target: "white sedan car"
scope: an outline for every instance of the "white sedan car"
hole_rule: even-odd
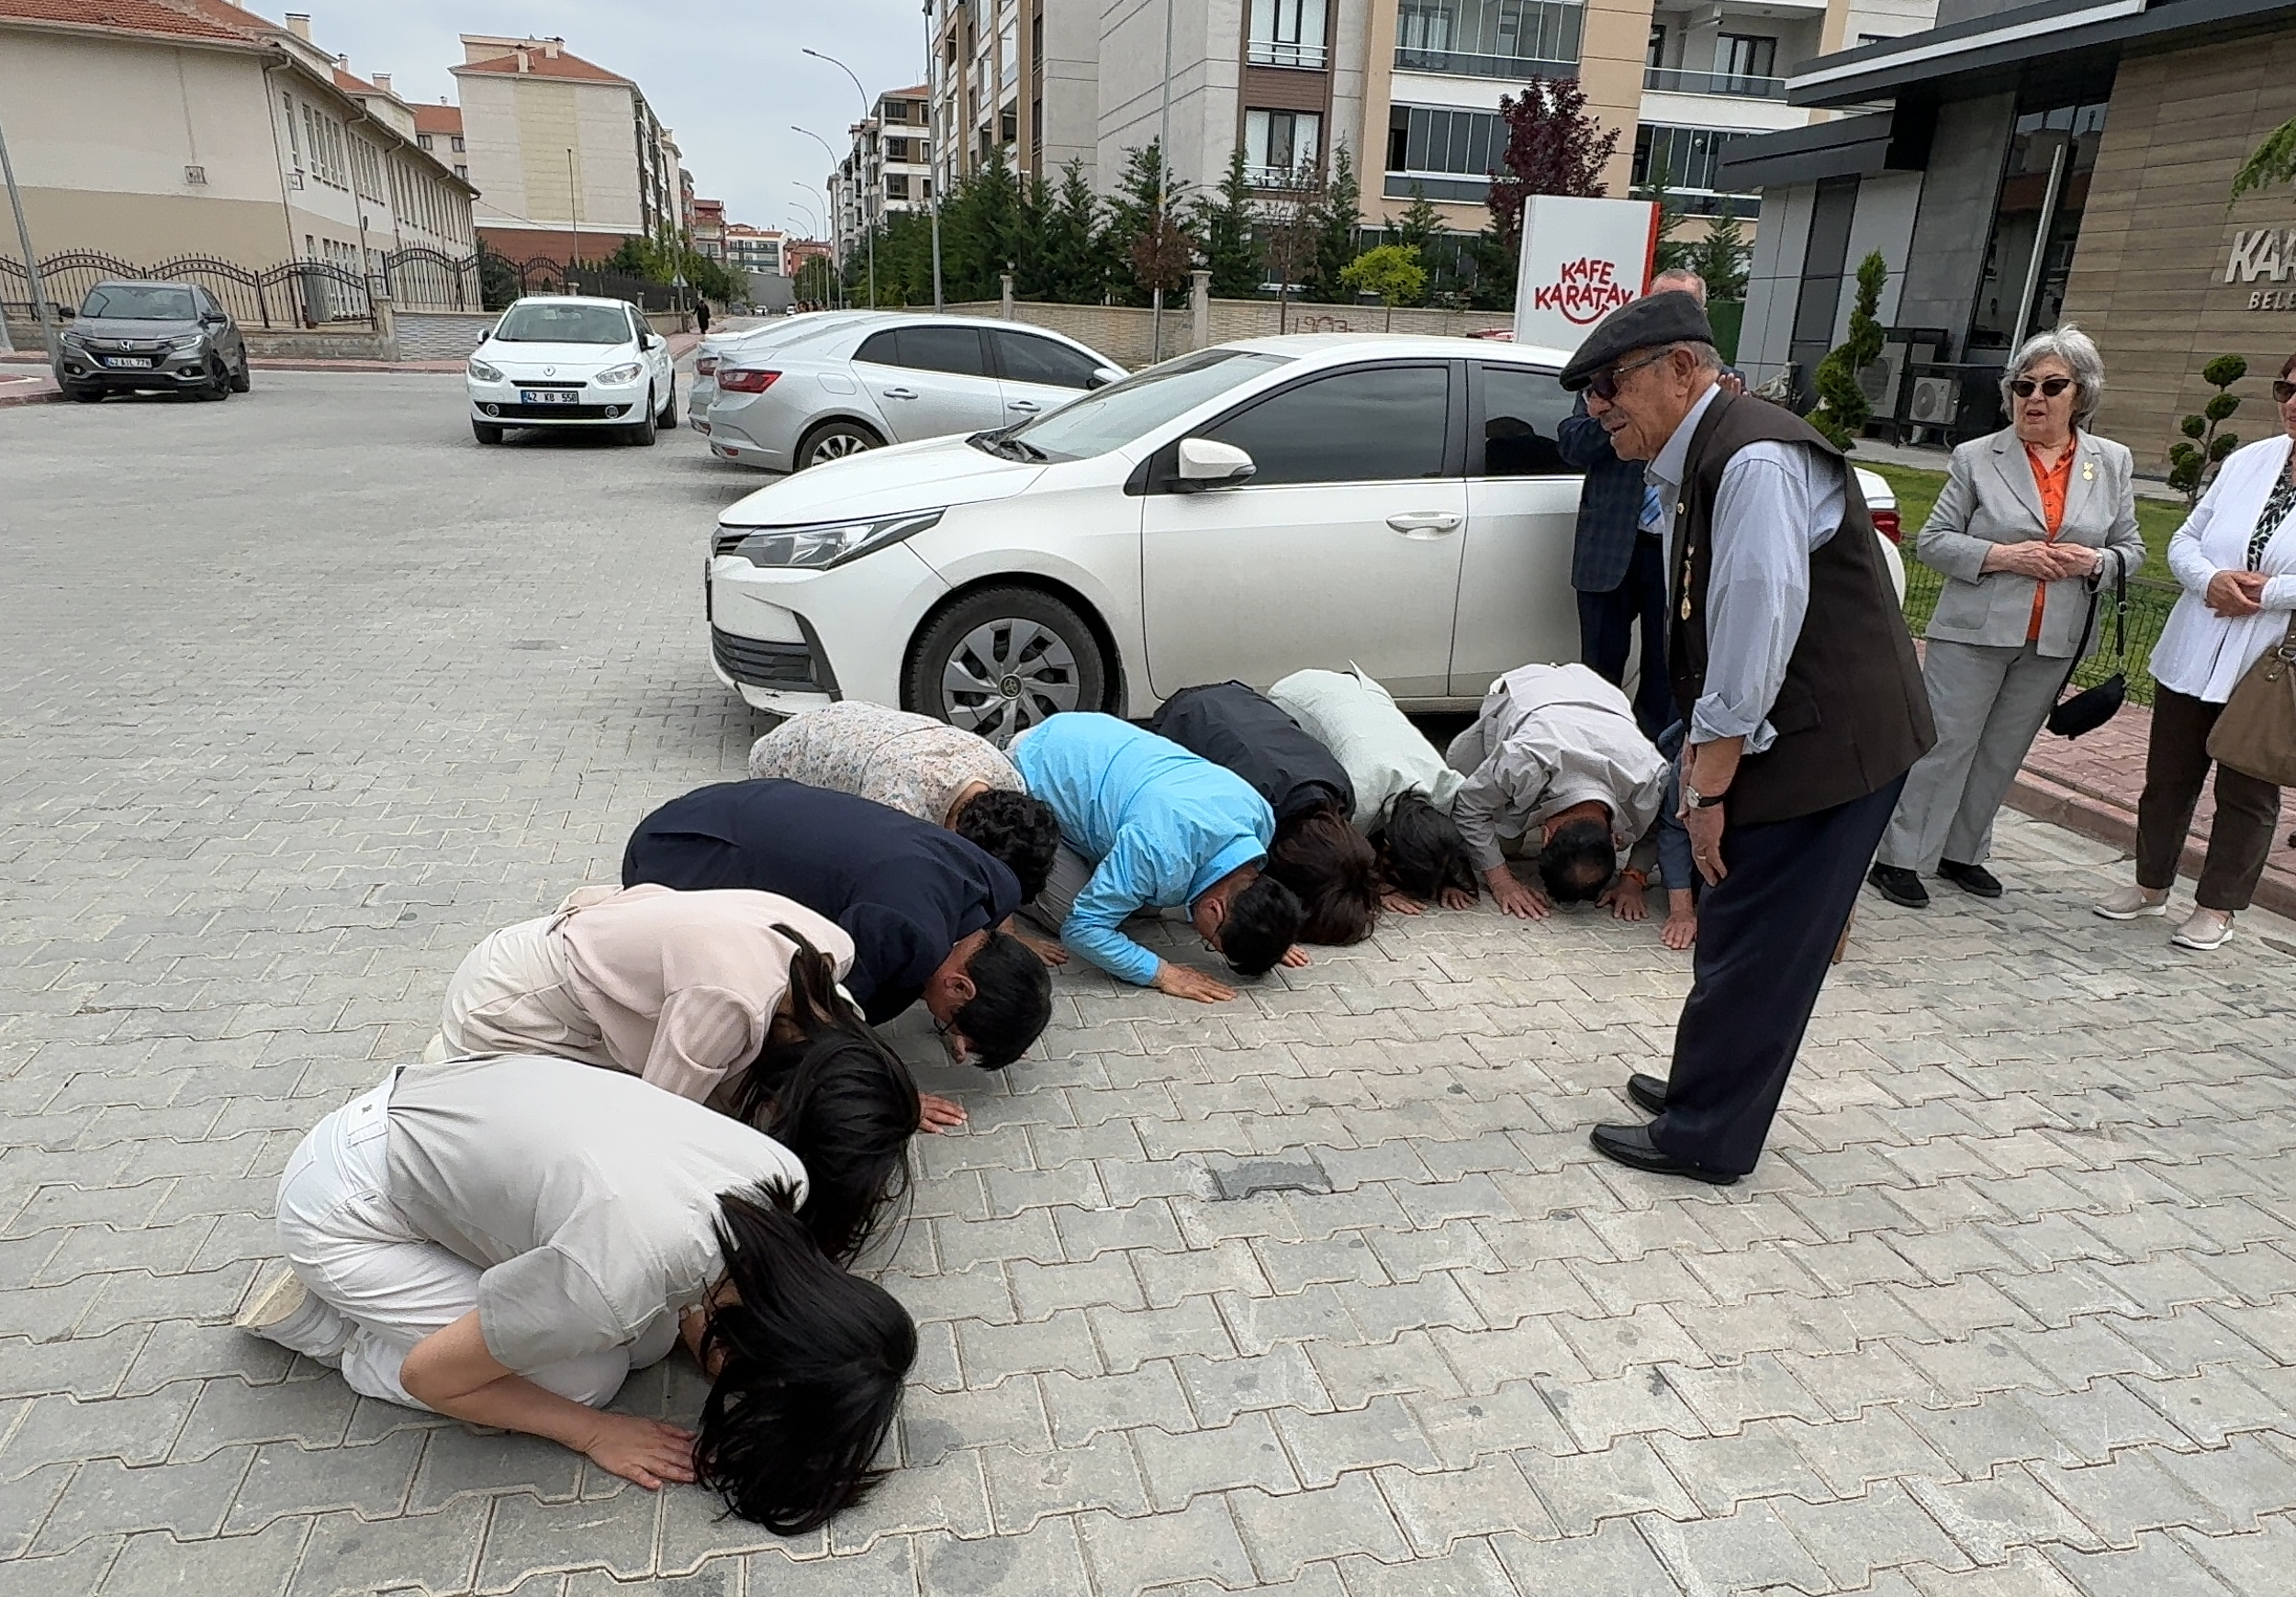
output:
[[[708,335],[698,344],[687,404],[688,424],[696,431],[706,435],[710,430],[707,414],[717,395],[716,371],[720,364],[753,352],[767,349],[790,339],[809,335],[832,324],[868,316],[870,312],[818,311],[771,318],[759,326]]]
[[[1579,625],[1569,575],[1581,478],[1562,463],[1554,441],[1574,401],[1556,381],[1567,352],[1466,340],[1331,333],[1246,341],[1178,357],[1019,426],[873,452],[768,485],[722,513],[707,558],[707,608],[715,671],[753,707],[786,714],[843,698],[905,707],[1001,740],[1058,710],[1098,708],[1137,717],[1182,686],[1236,678],[1262,688],[1300,667],[1361,665],[1413,709],[1473,709],[1495,676],[1528,662],[1577,659]],[[1896,534],[1895,501],[1879,477],[1859,475],[1885,540]]]
[[[467,362],[466,377],[473,433],[480,444],[498,444],[511,427],[607,429],[632,443],[652,444],[656,429],[676,426],[675,369],[665,339],[652,330],[636,309],[622,300],[565,296],[522,297],[507,309]]]

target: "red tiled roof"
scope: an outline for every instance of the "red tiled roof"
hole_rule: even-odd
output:
[[[168,5],[156,0],[0,0],[0,20],[45,23],[137,35],[185,39],[252,47],[259,42],[255,27],[224,21],[218,13],[237,8],[218,6],[214,13],[196,4]],[[249,23],[260,25],[260,19],[239,13]]]
[[[459,134],[463,132],[463,117],[458,106],[416,104],[410,106],[418,131],[434,134]]]
[[[521,73],[519,70],[516,52],[483,61],[453,66],[448,70],[454,74],[532,76],[631,85],[632,81],[561,50],[553,58],[541,48],[526,50],[531,71]]]
[[[340,67],[333,69],[333,82],[338,88],[355,95],[372,94],[379,95],[383,92],[375,85],[362,79]]]

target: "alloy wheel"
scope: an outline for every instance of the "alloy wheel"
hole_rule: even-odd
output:
[[[941,685],[949,722],[1002,747],[1016,734],[1057,712],[1079,709],[1079,666],[1072,648],[1056,631],[1027,618],[999,618],[986,622],[966,633],[944,664]]]
[[[874,446],[868,439],[857,433],[846,431],[835,431],[825,435],[816,442],[809,463],[817,464],[866,452]]]

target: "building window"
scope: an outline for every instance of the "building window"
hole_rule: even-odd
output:
[[[298,169],[304,165],[301,144],[297,130],[295,102],[291,95],[283,94],[286,128],[293,164]]]
[[[1000,112],[998,118],[998,140],[1010,145],[1017,140],[1017,105],[1004,106]]]
[[[886,176],[884,182],[885,197],[889,200],[906,201],[909,197],[909,179],[905,174],[892,173]]]
[[[1664,26],[1653,24],[1650,30],[1646,56],[1646,68],[1655,69],[1664,67],[1664,51],[1667,31]]]
[[[433,150],[433,136],[428,133],[418,133],[417,138],[418,147],[421,150],[427,151]]]
[[[1663,188],[1687,214],[1752,216],[1758,210],[1758,196],[1732,194],[1717,189],[1717,168],[1730,143],[1747,135],[1740,131],[1645,124],[1638,129],[1631,171],[1635,186]]]
[[[2100,102],[2022,111],[2015,120],[1966,346],[1971,361],[1983,350],[2007,351],[2020,329],[2020,311],[2026,334],[2056,326],[2105,123],[2106,105]],[[2041,270],[2030,307],[2022,302],[2037,253]],[[2056,195],[2051,207],[2049,191],[2052,171],[2057,172]]]
[[[1400,70],[1506,78],[1577,75],[1584,10],[1578,0],[1405,0],[1398,11],[1394,66]]]
[[[1775,76],[1776,38],[1766,36],[1748,36],[1724,33],[1717,37],[1716,73],[1730,84],[1771,80]],[[1717,85],[1721,93],[1751,93],[1759,91]]]
[[[468,170],[465,164],[457,163],[454,169],[457,177],[466,181],[468,177]]]
[[[465,146],[464,135],[459,134],[451,135],[451,148],[454,152],[460,153],[465,152]]]
[[[1416,189],[1432,199],[1478,202],[1488,195],[1488,177],[1505,151],[1506,129],[1496,113],[1395,105],[1391,111],[1385,195],[1394,197],[1409,197]]]
[[[1260,187],[1305,186],[1319,162],[1321,118],[1319,114],[1300,111],[1250,109],[1246,112],[1245,158],[1249,181]]]
[[[1858,47],[1863,48],[1892,41],[1897,36],[1861,32],[1858,36]]]
[[[1256,65],[1323,71],[1328,63],[1326,38],[1326,0],[1251,0],[1249,61]]]

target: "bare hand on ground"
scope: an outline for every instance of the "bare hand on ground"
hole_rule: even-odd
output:
[[[1382,905],[1390,911],[1406,916],[1417,916],[1424,911],[1425,906],[1417,899],[1396,889],[1388,889],[1382,893]]]
[[[1690,948],[1696,942],[1697,921],[1694,910],[1670,911],[1662,927],[1662,944],[1670,950],[1680,951]]]
[[[1058,944],[1046,941],[1025,933],[1014,931],[1013,935],[1037,955],[1041,961],[1048,966],[1057,968],[1065,966],[1069,958],[1068,951]]]
[[[601,1413],[597,1415],[598,1428],[580,1450],[604,1470],[655,1491],[666,1482],[692,1483],[694,1435],[674,1424],[633,1415]]]
[[[1631,877],[1623,876],[1605,891],[1598,901],[1610,909],[1615,918],[1624,921],[1641,921],[1647,918],[1644,887]]]
[[[1476,902],[1476,896],[1468,890],[1457,888],[1445,888],[1440,896],[1440,902],[1445,909],[1458,910],[1472,909]]]
[[[1159,990],[1172,996],[1204,1003],[1231,1001],[1237,995],[1234,989],[1193,967],[1165,961],[1160,963],[1150,985]]]
[[[932,1093],[919,1092],[922,1129],[928,1133],[941,1133],[964,1124],[968,1118],[966,1111],[952,1100]]]
[[[1486,880],[1500,909],[1508,915],[1522,919],[1544,919],[1550,915],[1551,908],[1543,896],[1527,887],[1505,865],[1485,872]]]
[[[1305,950],[1295,944],[1288,948],[1281,959],[1281,964],[1287,968],[1300,968],[1307,966],[1311,962],[1310,958]]]

